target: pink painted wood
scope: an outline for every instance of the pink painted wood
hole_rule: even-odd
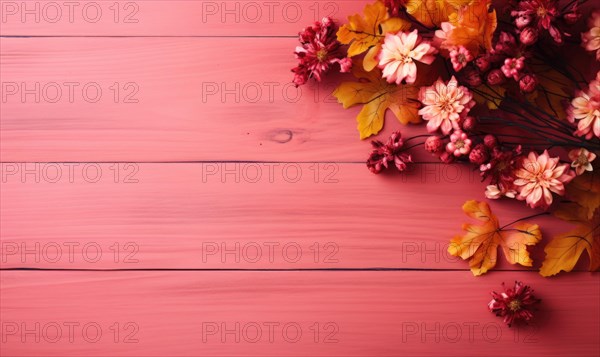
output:
[[[64,3],[44,0],[31,3],[8,0],[1,0],[0,7],[2,14],[2,36],[67,36],[72,35],[83,36],[296,36],[300,29],[326,16],[341,20],[363,9],[365,2],[361,0],[345,0],[339,1],[319,0],[269,1],[239,1],[231,0],[211,1],[189,0],[126,0],[80,1],[75,4]]]
[[[467,263],[447,254],[449,240],[461,231],[461,223],[470,220],[459,208],[468,197],[481,197],[484,186],[477,175],[466,166],[430,164],[416,166],[406,174],[373,175],[361,164],[200,163],[196,164],[87,164],[71,165],[71,176],[67,164],[4,164],[5,182],[1,185],[2,266],[7,267],[83,268],[368,268],[376,267],[403,268],[469,269]],[[493,202],[491,206],[504,224],[531,214],[531,210],[518,202]],[[542,226],[546,241],[556,234],[570,230],[570,226],[548,216],[533,220]],[[538,268],[543,258],[543,245],[531,249]],[[507,264],[501,258],[498,269],[527,269]],[[588,264],[583,258],[579,268],[586,269]],[[374,195],[374,189],[385,193]]]
[[[317,88],[302,87],[296,90],[290,81],[295,39],[227,38],[32,38],[25,39],[1,38],[2,53],[0,72],[6,87],[0,133],[3,161],[179,161],[202,160],[335,161],[364,161],[370,146],[368,142],[358,140],[355,118],[360,108],[343,111],[332,95],[334,81]],[[400,123],[390,114],[384,135],[401,127]],[[424,132],[423,126],[403,128],[405,135]],[[26,89],[37,90],[39,95],[27,94]],[[252,60],[237,53],[252,53]],[[421,160],[431,160],[430,156],[416,156]],[[219,52],[216,57],[209,48]]]
[[[330,14],[339,19],[362,9],[364,1],[253,2],[249,1],[86,1],[74,3],[72,22],[66,2],[0,0],[0,75],[2,79],[0,122],[0,356],[334,356],[541,355],[596,356],[600,354],[599,275],[579,272],[548,279],[500,261],[496,272],[474,279],[464,263],[445,254],[446,244],[465,219],[459,208],[467,198],[483,199],[483,186],[467,167],[417,164],[409,174],[373,176],[363,166],[370,144],[358,140],[354,119],[359,108],[344,111],[330,95],[334,82],[295,90],[290,83],[296,32],[316,18]],[[509,329],[485,309],[490,291],[518,279],[530,283],[544,300],[534,326]],[[493,209],[504,223],[533,213],[518,202],[492,202]],[[545,239],[570,227],[545,217],[534,219],[542,225]],[[326,271],[322,268],[397,268],[411,271]],[[382,137],[401,126],[389,116]],[[543,258],[542,245],[532,250],[536,269]],[[424,132],[424,127],[402,127],[405,136]],[[24,6],[35,11],[22,20]],[[416,155],[417,161],[432,161],[427,155]],[[268,270],[318,269],[322,271],[272,271]],[[583,258],[576,270],[585,270],[587,261]],[[67,270],[31,271],[18,268]],[[123,269],[135,271],[95,271],[103,269]],[[222,269],[249,269],[255,271],[226,271]]]

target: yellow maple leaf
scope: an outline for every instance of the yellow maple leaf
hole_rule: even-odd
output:
[[[358,127],[361,140],[376,134],[383,128],[386,109],[390,109],[402,124],[418,123],[422,120],[418,114],[419,103],[417,99],[419,90],[417,86],[409,85],[399,85],[387,83],[379,69],[368,72],[364,70],[361,61],[357,61],[353,67],[352,72],[359,82],[342,82],[335,90],[333,94],[346,109],[356,105],[364,105],[357,117]]]
[[[445,33],[445,39],[442,44],[443,48],[449,50],[454,47],[463,46],[469,50],[473,56],[477,56],[482,49],[490,50],[492,47],[492,40],[497,24],[497,20],[496,13],[491,4],[491,0],[475,0],[468,5],[460,7],[457,12],[449,15],[448,22],[452,25],[452,29]]]
[[[545,247],[546,256],[539,273],[546,277],[555,275],[562,271],[568,272],[572,270],[580,258],[585,249],[590,257],[589,271],[600,271],[600,180],[598,174],[594,171],[577,177],[567,187],[567,196],[571,201],[564,201],[559,203],[553,213],[557,218],[577,224],[573,230],[557,236]]]
[[[375,3],[366,5],[363,11],[364,17],[357,13],[348,17],[348,23],[340,27],[337,33],[337,40],[343,44],[349,44],[348,56],[353,57],[365,52],[364,68],[368,71],[372,70],[376,66],[377,62],[375,58],[380,51],[381,43],[384,39],[387,32],[393,33],[410,29],[410,23],[402,19],[390,16],[384,4],[377,0]]]
[[[460,7],[470,4],[473,0],[407,0],[406,5],[406,11],[415,19],[427,27],[439,27],[442,22],[448,21],[450,15],[456,13]]]
[[[462,210],[470,217],[478,220],[482,224],[463,224],[464,235],[457,235],[451,241],[448,251],[451,255],[460,257],[465,260],[470,259],[469,264],[473,275],[478,276],[483,274],[496,265],[497,259],[497,247],[501,247],[504,255],[508,262],[525,266],[532,266],[532,261],[527,250],[527,246],[533,246],[541,240],[542,236],[538,225],[523,222],[512,225],[509,229],[505,226],[500,227],[497,217],[493,214],[487,203],[471,200],[464,203]]]
[[[570,272],[575,266],[585,249],[590,257],[590,262],[589,271],[600,271],[600,217],[597,213],[597,218],[586,222],[580,221],[576,228],[566,233],[556,236],[551,242],[547,244],[544,250],[546,254],[545,259],[540,270],[540,274],[545,277],[556,275],[561,271]]]
[[[487,105],[488,109],[493,110],[498,109],[501,104],[505,94],[507,88],[500,86],[491,86],[487,84],[484,84],[479,86],[473,90],[473,97],[476,102],[481,105]]]

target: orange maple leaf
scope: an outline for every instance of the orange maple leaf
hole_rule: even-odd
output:
[[[474,0],[407,0],[406,5],[406,11],[415,19],[427,27],[439,27],[442,22],[448,21],[450,15],[456,13],[460,7],[467,5]]]
[[[469,264],[473,275],[478,276],[483,274],[496,265],[497,259],[497,251],[498,245],[502,248],[504,255],[508,262],[525,266],[532,266],[532,261],[527,250],[527,246],[533,246],[541,240],[542,235],[538,225],[522,222],[513,225],[509,228],[506,226],[500,227],[497,217],[493,213],[487,203],[470,200],[463,205],[462,209],[469,217],[479,220],[482,224],[463,224],[464,235],[457,235],[451,241],[448,251],[451,255],[460,257],[465,260],[470,259]]]
[[[589,271],[600,271],[600,181],[596,172],[588,172],[572,181],[567,187],[567,197],[573,201],[565,201],[558,204],[556,209],[553,213],[556,217],[577,224],[573,230],[557,236],[545,247],[546,256],[540,271],[541,275],[547,277],[555,275],[561,271],[570,272],[576,265],[584,250],[588,253],[590,260]]]
[[[364,105],[357,117],[358,127],[361,139],[377,134],[383,127],[386,110],[391,110],[402,124],[418,123],[422,120],[418,114],[419,103],[417,99],[419,90],[417,86],[391,84],[382,78],[381,70],[377,69],[370,72],[365,71],[359,60],[352,68],[352,73],[359,81],[341,83],[335,90],[333,94],[344,107],[348,108],[357,105]]]
[[[386,33],[395,33],[402,30],[407,30],[411,27],[409,22],[399,18],[390,16],[384,4],[377,0],[375,3],[366,5],[363,11],[364,16],[357,14],[348,17],[348,23],[340,27],[337,33],[338,41],[344,44],[350,44],[348,51],[348,56],[353,57],[362,53],[367,52],[363,63],[364,68],[370,72],[377,64],[376,56],[379,52]]]
[[[491,4],[491,0],[475,0],[468,5],[461,6],[457,12],[450,15],[448,21],[451,28],[442,36],[444,39],[441,46],[444,49],[449,50],[454,47],[463,46],[469,50],[473,56],[477,56],[482,49],[490,50],[492,47],[492,40],[497,24],[497,20],[496,13]]]

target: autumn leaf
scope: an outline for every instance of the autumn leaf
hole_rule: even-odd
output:
[[[418,114],[419,102],[417,101],[418,95],[418,87],[410,85],[402,85],[390,84],[383,78],[380,70],[376,69],[370,72],[365,71],[359,60],[352,68],[353,75],[360,81],[356,82],[343,82],[336,89],[333,94],[346,109],[356,105],[364,105],[357,117],[358,127],[361,140],[376,134],[383,128],[386,109],[390,109],[402,124],[419,123],[421,120]]]
[[[533,70],[538,81],[537,89],[533,94],[533,98],[532,102],[545,112],[559,119],[567,121],[567,115],[565,109],[565,98],[569,98],[572,93],[571,89],[572,83],[570,79],[559,72],[554,68],[541,60],[531,59],[529,64]]]
[[[363,66],[367,71],[371,71],[377,64],[376,55],[380,52],[381,43],[384,39],[386,33],[393,33],[410,29],[410,23],[399,18],[389,16],[387,9],[382,2],[376,1],[375,3],[366,5],[363,11],[364,16],[357,14],[348,17],[348,23],[340,27],[337,33],[338,41],[344,44],[349,44],[348,56],[353,57],[366,52]]]
[[[572,180],[567,187],[567,196],[572,201],[564,201],[559,203],[553,213],[557,218],[576,224],[573,230],[557,236],[545,247],[546,256],[540,271],[541,275],[547,277],[555,275],[561,271],[570,272],[575,266],[585,250],[590,258],[589,271],[600,271],[600,181],[596,172],[589,172]]]
[[[481,105],[487,105],[488,109],[493,110],[498,109],[501,104],[502,100],[506,91],[506,88],[501,86],[492,86],[485,84],[483,84],[473,90],[473,97],[476,102]]]
[[[485,273],[496,265],[498,245],[502,248],[503,253],[508,262],[525,266],[532,266],[532,261],[527,250],[527,246],[533,246],[541,240],[542,236],[538,225],[522,222],[513,225],[509,228],[506,226],[500,227],[497,217],[493,214],[487,203],[470,200],[463,205],[463,210],[469,217],[479,220],[481,224],[463,224],[464,235],[457,235],[451,241],[448,251],[451,255],[460,257],[465,260],[470,259],[469,264],[473,275],[478,276]]]
[[[469,50],[473,56],[477,56],[482,49],[489,50],[492,48],[492,40],[497,24],[497,20],[496,13],[491,4],[491,0],[475,0],[468,5],[460,7],[457,12],[449,15],[448,21],[452,28],[445,32],[445,38],[442,44],[442,48],[449,50],[454,47],[463,46]]]
[[[427,27],[440,27],[441,23],[448,21],[451,14],[456,13],[460,7],[468,4],[473,0],[408,0],[406,4],[406,11],[415,19]]]

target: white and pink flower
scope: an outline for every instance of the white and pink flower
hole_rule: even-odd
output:
[[[522,161],[520,167],[515,174],[517,178],[514,182],[519,194],[517,198],[521,200],[526,200],[527,204],[533,208],[539,207],[546,209],[552,204],[553,200],[552,192],[562,196],[565,192],[564,184],[569,182],[576,176],[569,168],[569,164],[559,164],[559,157],[551,158],[546,150],[541,156],[532,151]]]
[[[588,51],[596,51],[596,59],[600,62],[600,10],[595,10],[589,20],[589,31],[582,34],[582,46]]]
[[[390,83],[400,84],[404,80],[410,84],[416,82],[417,71],[416,62],[431,64],[435,59],[435,55],[437,51],[429,42],[423,41],[419,35],[417,30],[410,32],[400,32],[397,34],[387,34],[378,57],[379,63],[379,68],[383,70],[382,76]]]
[[[581,91],[578,96],[571,101],[571,106],[568,112],[568,119],[573,123],[577,122],[577,129],[574,133],[579,136],[583,136],[587,139],[591,139],[594,135],[600,139],[600,72],[598,72],[596,79],[591,82],[587,91]]]
[[[452,154],[457,157],[468,154],[470,152],[471,148],[472,141],[468,138],[467,134],[459,130],[455,130],[450,137],[450,141],[446,147],[446,151]]]
[[[421,87],[419,95],[419,99],[424,106],[418,113],[423,117],[423,119],[428,121],[427,128],[429,132],[435,132],[439,127],[444,134],[449,134],[452,129],[460,129],[460,119],[466,117],[469,111],[475,104],[473,97],[469,90],[466,87],[460,86],[454,76],[446,85],[440,78],[431,87]]]
[[[576,149],[570,151],[568,155],[571,161],[572,159],[571,167],[575,169],[577,175],[582,175],[586,171],[593,171],[593,167],[591,163],[596,158],[596,154],[593,153],[584,148]]]

